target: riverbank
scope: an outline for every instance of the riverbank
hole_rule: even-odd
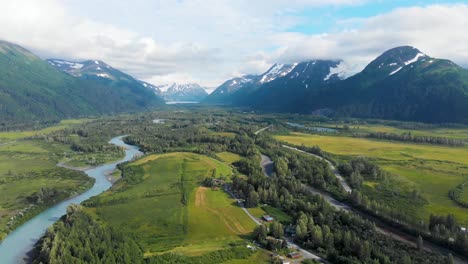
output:
[[[9,264],[15,264],[24,262],[27,253],[31,250],[33,246],[44,233],[48,227],[57,221],[61,216],[65,214],[67,207],[71,204],[78,204],[89,198],[98,194],[110,188],[112,184],[108,180],[106,176],[106,172],[113,171],[119,163],[125,162],[130,160],[141,153],[137,147],[125,144],[122,139],[124,136],[120,136],[112,139],[109,143],[125,148],[125,158],[110,164],[106,164],[84,171],[88,176],[95,179],[95,184],[89,189],[79,195],[61,202],[51,207],[32,218],[20,226],[8,235],[0,246],[0,256],[2,256],[2,263]]]

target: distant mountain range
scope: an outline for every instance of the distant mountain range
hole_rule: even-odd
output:
[[[250,107],[261,110],[324,115],[390,119],[429,122],[459,122],[468,123],[468,70],[462,68],[451,61],[432,58],[413,47],[403,46],[385,52],[365,67],[363,71],[349,78],[342,61],[316,60],[287,65],[275,65],[262,75],[248,75],[232,79],[225,82],[202,102],[209,104],[224,104]]]
[[[206,104],[220,104],[251,107],[258,110],[349,117],[375,118],[442,123],[454,122],[468,123],[468,71],[448,60],[432,58],[413,47],[405,46],[395,48],[385,52],[370,63],[360,72],[351,77],[342,60],[314,60],[291,64],[275,64],[266,72],[260,75],[247,75],[226,81],[208,96],[205,89],[196,84],[154,85],[137,79],[98,60],[75,62],[58,59],[43,60],[20,46],[0,40],[0,124],[55,120],[66,118],[101,114],[144,110],[163,105],[165,101],[201,101]]]
[[[199,85],[194,83],[182,84],[174,83],[170,85],[165,85],[155,86],[154,90],[157,90],[160,95],[168,102],[190,101],[191,102],[199,102],[205,99],[208,95],[205,89]]]
[[[174,83],[170,85],[156,85],[136,79],[131,76],[113,68],[102,61],[94,60],[79,62],[68,61],[59,59],[48,59],[47,61],[55,67],[73,76],[86,79],[90,79],[102,82],[109,82],[111,83],[123,81],[129,82],[136,86],[141,86],[152,89],[155,93],[157,95],[167,101],[191,101],[198,102],[204,99],[208,95],[204,88],[197,84],[192,83],[186,84],[180,84]]]

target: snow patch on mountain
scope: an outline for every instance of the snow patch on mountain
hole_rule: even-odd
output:
[[[340,79],[343,80],[350,76],[351,72],[349,66],[345,63],[343,61],[339,61],[341,62],[334,67],[330,67],[329,74],[323,78],[324,81],[328,81],[331,77],[335,75],[336,76]]]
[[[293,63],[295,64],[275,64],[265,73],[262,76],[260,83],[265,83],[270,82],[280,77],[282,77],[290,73],[297,65],[297,63]]]
[[[398,68],[389,74],[389,76],[394,74],[401,70],[403,67],[400,67]]]
[[[96,74],[98,77],[106,78],[110,78],[112,77],[108,74],[104,73],[100,73]]]
[[[85,64],[74,62],[65,61],[57,60],[51,60],[47,62],[53,66],[66,67],[68,67],[74,69],[81,69],[84,65]]]
[[[403,63],[406,65],[408,65],[418,61],[421,58],[427,57],[427,55],[424,55],[426,54],[419,52],[421,53],[419,53],[412,59],[405,62]]]

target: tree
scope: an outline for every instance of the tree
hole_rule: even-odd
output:
[[[255,190],[251,190],[253,191],[250,191],[246,201],[246,207],[252,208],[253,207],[257,207],[259,203],[260,199],[260,197],[256,191]]]
[[[450,252],[447,258],[447,263],[450,264],[454,264],[454,260],[452,255]]]
[[[278,238],[282,238],[284,235],[284,229],[282,224],[277,222],[272,222],[270,225],[270,231],[273,237]]]

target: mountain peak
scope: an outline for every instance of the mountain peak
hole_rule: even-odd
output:
[[[271,81],[280,77],[282,77],[290,73],[298,64],[299,63],[289,64],[281,64],[275,63],[269,70],[262,75],[261,74],[261,78],[259,82],[263,84]]]
[[[379,56],[366,67],[363,72],[369,72],[375,74],[379,73],[385,76],[392,75],[398,72],[404,67],[420,60],[430,59],[431,58],[416,48],[409,46],[400,46],[386,51]]]

